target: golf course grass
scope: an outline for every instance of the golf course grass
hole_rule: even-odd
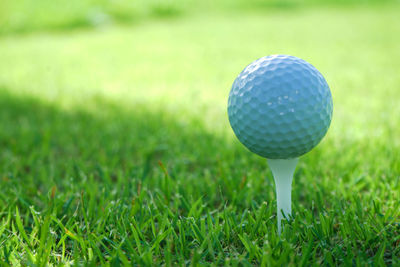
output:
[[[150,18],[139,22],[57,30],[42,28],[0,35],[0,264],[6,266],[159,266],[250,266],[254,265],[271,266],[363,266],[400,265],[400,4],[296,7],[199,12],[188,15]],[[331,88],[334,105],[333,120],[327,135],[317,147],[300,159],[294,178],[292,198],[293,218],[286,223],[282,237],[277,236],[274,182],[266,160],[247,151],[235,137],[229,125],[226,108],[229,91],[235,77],[251,61],[269,54],[290,54],[304,59],[314,65],[325,77]]]

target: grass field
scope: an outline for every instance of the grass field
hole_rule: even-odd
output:
[[[31,29],[24,34],[12,30],[0,37],[0,261],[3,266],[107,266],[134,265],[199,266],[203,265],[228,266],[288,266],[361,266],[400,265],[400,74],[400,25],[398,4],[379,5],[281,8],[200,12],[191,15],[149,19],[138,23],[91,28],[77,28],[55,31],[50,28]],[[236,76],[246,64],[261,56],[278,53],[295,55],[309,61],[324,74],[332,90],[334,105],[333,121],[328,134],[318,147],[300,159],[293,183],[293,219],[287,223],[281,238],[276,235],[276,205],[273,179],[265,160],[247,151],[235,138],[227,120],[226,103],[231,84]]]

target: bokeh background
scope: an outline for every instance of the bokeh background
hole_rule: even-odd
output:
[[[360,263],[399,264],[399,226],[398,222],[400,157],[400,1],[331,0],[327,1],[305,0],[264,1],[258,0],[217,1],[173,0],[71,0],[67,1],[41,0],[1,0],[0,5],[0,241],[4,248],[0,254],[5,263],[65,263],[90,261],[96,263],[133,261],[142,264],[188,264],[192,262],[231,264],[331,263],[336,264]],[[328,134],[319,146],[300,160],[294,182],[293,205],[297,223],[287,227],[287,237],[283,243],[276,238],[274,184],[265,160],[247,151],[235,138],[227,120],[226,105],[230,87],[237,74],[251,61],[269,54],[290,54],[305,59],[322,72],[332,90],[334,105],[333,121]],[[192,223],[213,233],[212,243],[204,246]],[[139,236],[128,227],[134,218]]]

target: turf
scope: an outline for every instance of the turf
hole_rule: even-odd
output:
[[[73,31],[2,36],[0,41],[0,258],[2,265],[42,266],[105,265],[111,266],[184,265],[246,266],[255,265],[331,266],[400,265],[400,142],[398,136],[400,129],[400,51],[398,47],[400,36],[399,5],[305,9],[215,12],[165,20],[158,19],[139,24]],[[300,159],[293,183],[293,218],[285,224],[285,230],[280,238],[276,233],[276,205],[273,180],[265,160],[250,153],[235,139],[227,121],[226,100],[232,81],[244,66],[258,57],[277,53],[293,54],[311,62],[324,74],[332,90],[334,103],[334,118],[327,136],[318,147]]]

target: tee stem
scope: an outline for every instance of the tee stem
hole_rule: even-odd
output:
[[[274,177],[276,189],[277,203],[277,215],[278,233],[280,236],[282,230],[281,223],[283,216],[290,219],[291,211],[291,191],[293,176],[298,161],[298,157],[293,159],[268,159],[268,164],[271,170]]]

